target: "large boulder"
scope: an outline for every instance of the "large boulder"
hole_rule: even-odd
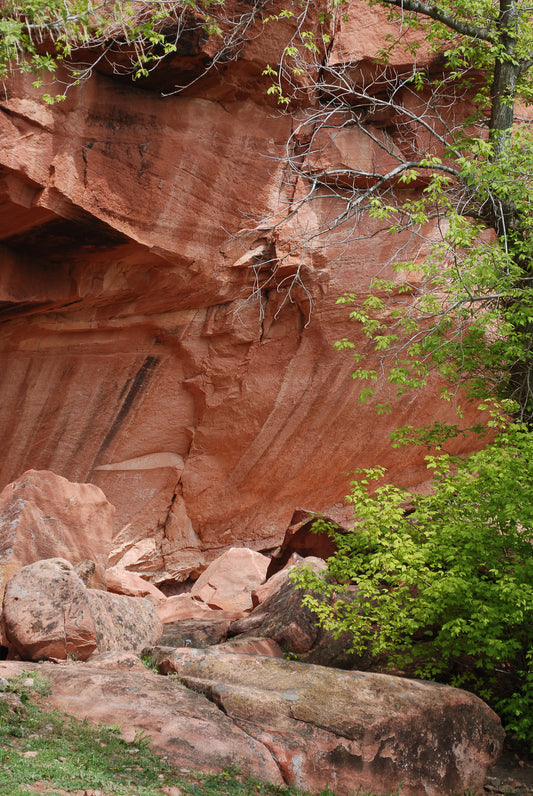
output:
[[[89,589],[88,594],[89,603],[95,622],[98,652],[119,651],[130,651],[138,653],[155,645],[159,642],[163,628],[155,607],[151,601],[145,598],[125,596]]]
[[[246,610],[252,608],[252,593],[255,588],[264,582],[270,561],[268,557],[247,548],[232,548],[212,562],[197,580],[191,590],[191,596],[202,601],[210,607],[225,610]]]
[[[177,674],[182,683],[206,695],[229,717],[267,747],[277,761],[286,783],[315,792],[328,786],[340,796],[351,796],[355,792],[392,793],[399,791],[410,796],[450,796],[470,790],[476,792],[482,790],[487,768],[499,754],[504,734],[499,719],[482,700],[467,692],[447,686],[372,673],[350,672],[265,657],[210,650],[179,649],[160,665],[164,672]]]
[[[20,569],[7,583],[3,603],[3,624],[7,645],[24,660],[61,659],[71,657],[86,661],[92,652],[127,651],[138,653],[157,644],[161,636],[162,626],[153,603],[145,598],[124,596],[87,588],[70,563],[63,559],[55,558],[34,563]]]
[[[114,507],[110,504],[99,487],[88,483],[74,483],[49,471],[29,470],[14,482],[7,485],[0,494],[0,596],[9,577],[20,568],[37,561],[57,557],[65,559],[74,564],[89,560],[95,563],[95,570],[91,580],[92,587],[105,588],[105,569],[113,534]]]
[[[70,563],[64,559],[52,558],[23,567],[11,577],[6,586],[3,601],[3,622],[7,644],[25,660],[38,660],[47,658],[64,659],[70,656],[85,661],[97,647],[97,631],[90,604],[88,591]]]

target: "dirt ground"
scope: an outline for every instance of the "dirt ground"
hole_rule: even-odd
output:
[[[485,793],[489,796],[498,796],[502,794],[509,796],[533,796],[533,755],[524,751],[517,751],[509,748],[505,748],[497,764],[489,770],[485,785]]]

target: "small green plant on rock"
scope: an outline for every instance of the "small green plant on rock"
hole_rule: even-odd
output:
[[[145,654],[141,656],[141,661],[144,666],[148,669],[157,673],[159,673],[158,664],[157,659],[153,655],[149,653],[145,653]]]

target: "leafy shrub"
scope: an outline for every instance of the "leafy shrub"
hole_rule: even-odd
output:
[[[342,533],[319,520],[317,526],[334,537],[339,551],[329,560],[327,573],[298,572],[293,576],[300,587],[314,591],[305,599],[325,627],[337,634],[347,630],[353,635],[353,649],[359,651],[369,645],[375,654],[385,653],[393,664],[424,678],[444,680],[471,689],[489,701],[501,715],[507,728],[533,745],[533,433],[517,423],[500,433],[492,445],[462,461],[443,454],[428,458],[428,466],[435,471],[433,495],[413,495],[392,485],[380,485],[371,493],[372,484],[385,474],[382,468],[360,471],[352,484],[350,499],[354,506],[355,525],[351,533]],[[359,588],[355,599],[348,595],[349,585],[355,583]],[[337,597],[328,604],[323,598]]]

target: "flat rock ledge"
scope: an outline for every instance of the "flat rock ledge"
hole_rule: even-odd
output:
[[[212,649],[178,649],[161,665],[162,671],[176,673],[184,684],[204,694],[271,751],[281,769],[285,783],[316,792],[328,786],[336,793],[348,796],[354,792],[383,793],[423,794],[434,796],[482,791],[487,769],[500,753],[504,735],[499,718],[484,702],[470,693],[443,685],[373,673],[341,670],[266,657],[246,655]]]
[[[487,770],[499,754],[504,736],[498,717],[478,698],[458,689],[377,674],[338,670],[258,655],[229,652],[215,647],[206,650],[178,648],[162,664],[163,671],[178,675],[170,679],[146,670],[133,655],[103,655],[87,662],[33,663],[14,661],[0,662],[0,677],[11,677],[25,670],[38,670],[51,682],[50,704],[79,718],[121,726],[124,738],[131,741],[140,730],[149,735],[153,749],[165,755],[174,766],[215,773],[235,764],[248,776],[280,785],[291,785],[316,793],[328,786],[339,796],[352,796],[353,792],[390,793],[400,789],[404,796],[454,796],[467,790],[482,794]]]

